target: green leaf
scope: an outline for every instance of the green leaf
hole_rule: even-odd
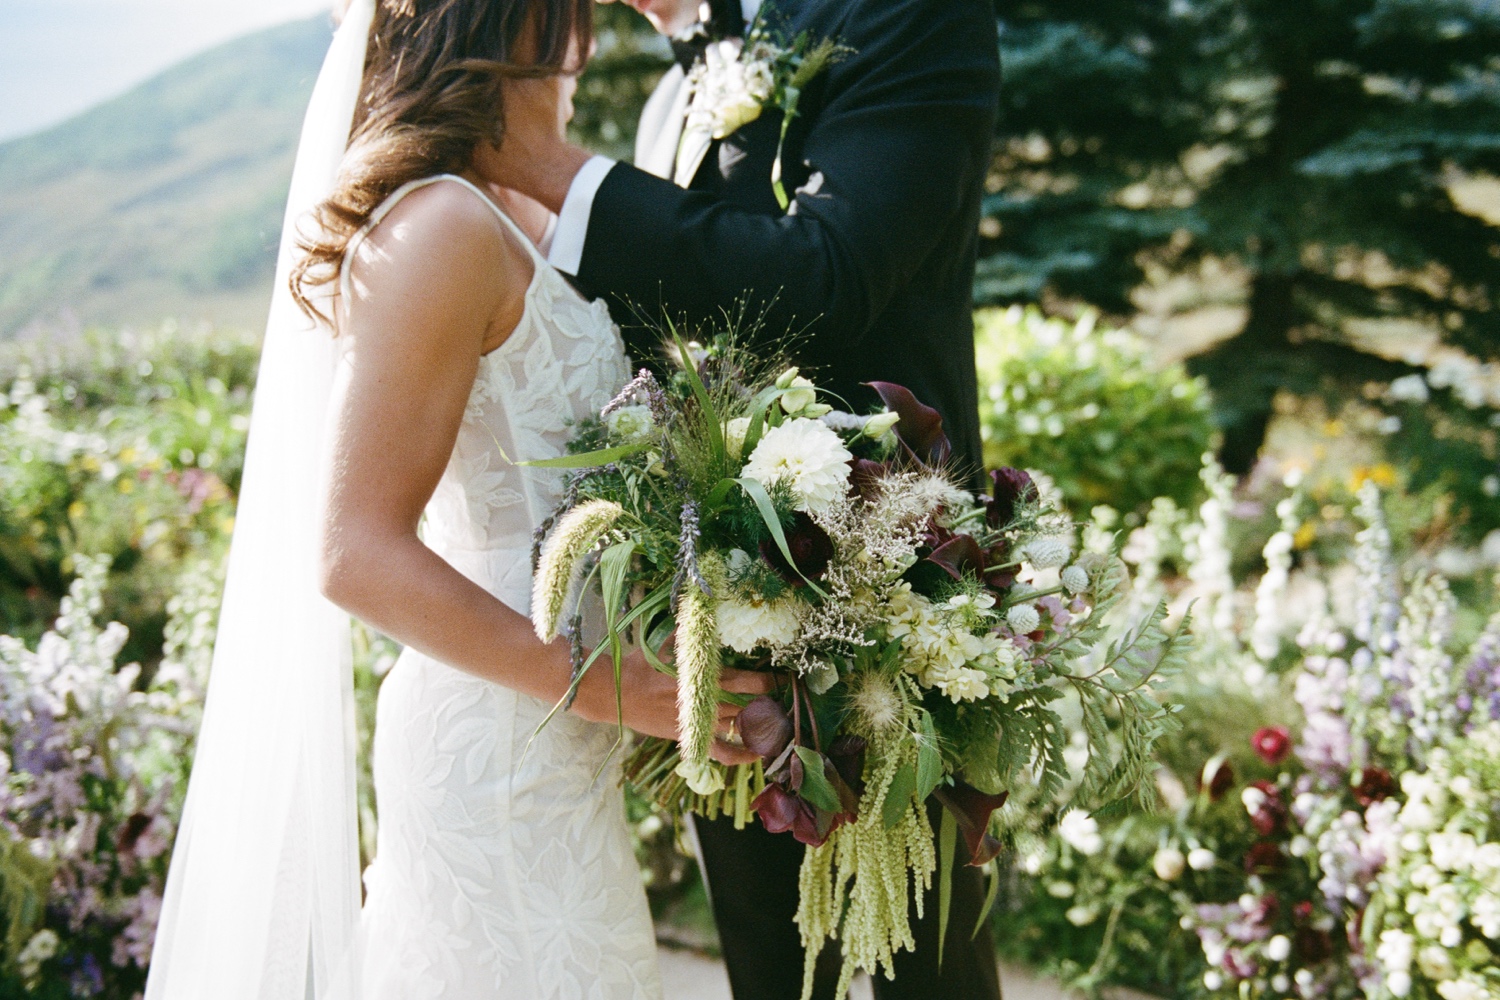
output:
[[[951,913],[952,894],[957,834],[956,818],[948,809],[943,809],[940,823],[939,846],[939,920],[938,967],[941,971],[945,945],[945,941]]]
[[[1000,881],[1000,874],[997,866],[992,860],[986,867],[990,869],[990,879],[987,893],[970,939],[974,940],[985,927],[987,919],[997,898]]]
[[[599,467],[642,452],[650,447],[649,440],[625,445],[621,445],[580,454],[566,455],[550,459],[519,461],[513,464],[524,467],[560,469],[577,469]]]
[[[936,730],[930,713],[924,709],[921,714],[921,730],[916,771],[916,795],[919,802],[925,802],[942,780],[942,757],[938,746]]]
[[[773,385],[761,391],[753,400],[749,419],[749,424],[742,449],[741,460],[747,459],[759,442],[765,430],[768,409],[784,395],[786,391]]]
[[[912,803],[916,788],[916,770],[914,764],[909,761],[902,764],[897,770],[888,789],[882,808],[882,818],[884,826],[887,830],[892,829],[899,823]]]
[[[790,552],[779,518],[772,502],[763,485],[756,480],[745,478],[735,478],[734,482],[741,486],[754,502],[777,546],[789,565],[796,569],[796,563]],[[802,575],[799,568],[798,573],[809,587],[822,598],[829,596],[816,583]]]
[[[815,751],[801,746],[795,746],[795,751],[803,766],[804,775],[799,794],[811,804],[827,812],[838,813],[842,808],[838,795],[830,782],[824,776],[824,757]]]

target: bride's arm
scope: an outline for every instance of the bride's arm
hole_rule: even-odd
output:
[[[334,392],[329,455],[325,458],[321,586],[330,600],[398,641],[461,670],[542,699],[557,700],[569,682],[569,654],[565,643],[542,644],[527,619],[463,576],[419,540],[419,520],[450,457],[482,354],[500,344],[517,323],[532,266],[529,257],[505,235],[486,205],[458,185],[439,184],[415,192],[398,205],[355,255],[351,295],[341,326],[344,353]],[[626,668],[626,722],[638,731],[668,737],[676,736],[675,683],[633,656]],[[577,713],[600,722],[616,718],[611,671],[591,671],[574,706]]]

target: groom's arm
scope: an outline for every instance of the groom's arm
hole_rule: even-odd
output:
[[[990,5],[980,0],[866,0],[853,6],[837,38],[855,52],[828,72],[828,102],[811,128],[803,148],[813,179],[795,194],[795,204],[784,217],[748,212],[624,165],[590,165],[598,172],[577,275],[590,293],[604,293],[653,311],[660,305],[696,318],[712,318],[742,295],[763,303],[775,298],[778,318],[813,324],[827,346],[856,346],[889,300],[937,247],[949,221],[986,170],[999,86],[995,25]]]

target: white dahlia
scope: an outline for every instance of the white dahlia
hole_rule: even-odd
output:
[[[837,434],[820,421],[802,418],[791,420],[767,431],[757,445],[743,469],[742,475],[767,485],[779,480],[788,480],[799,498],[799,509],[814,513],[824,510],[847,492],[850,470],[848,463],[853,457]]]
[[[784,646],[797,638],[800,622],[796,601],[789,599],[766,601],[757,599],[745,600],[736,598],[722,602],[716,612],[721,642],[742,654],[748,654],[758,648]]]

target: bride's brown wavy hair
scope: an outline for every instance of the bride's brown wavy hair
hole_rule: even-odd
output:
[[[346,155],[333,193],[312,212],[315,231],[298,242],[303,255],[289,276],[293,298],[310,318],[332,322],[311,301],[315,290],[339,281],[348,244],[387,198],[405,183],[435,174],[463,172],[481,141],[497,146],[502,138],[501,89],[507,78],[549,76],[577,70],[569,61],[590,50],[593,0],[378,0],[370,35],[362,87]]]

